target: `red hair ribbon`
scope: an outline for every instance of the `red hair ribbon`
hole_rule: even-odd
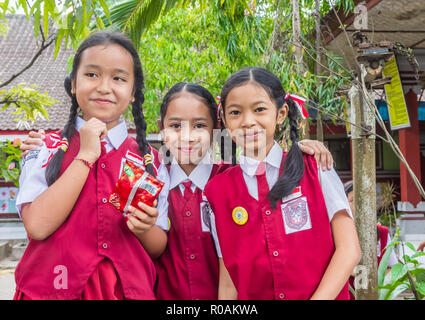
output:
[[[287,93],[285,97],[285,101],[287,101],[290,96],[293,101],[294,101],[303,119],[309,118],[307,117],[309,116],[304,106],[306,99],[296,95]]]
[[[217,106],[217,118],[220,122],[220,118],[221,104],[221,98],[222,97],[218,96],[216,98],[219,102]]]
[[[50,139],[54,142],[53,143],[51,146],[47,146],[47,148],[52,149],[60,148],[65,152],[67,151],[68,147],[68,142],[67,138],[63,138],[62,140],[61,136],[58,133],[54,132],[53,131],[50,135]]]

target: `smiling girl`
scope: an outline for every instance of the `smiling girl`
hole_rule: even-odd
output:
[[[120,175],[122,159],[127,159],[129,154],[142,160],[140,165],[154,176],[159,166],[157,152],[148,145],[145,132],[146,126],[143,116],[143,75],[138,55],[131,42],[121,34],[101,32],[92,35],[83,42],[76,53],[71,74],[65,81],[65,88],[73,100],[68,122],[61,132],[48,135],[45,143],[36,155],[26,161],[20,179],[20,188],[17,205],[30,240],[29,244],[15,272],[16,284],[15,299],[154,299],[155,268],[151,258],[161,254],[166,244],[166,233],[157,226],[158,209],[139,203],[139,208],[130,207],[127,221],[107,200]],[[138,138],[129,137],[125,123],[120,118],[131,102]]]
[[[325,172],[320,170],[314,158],[301,153],[298,143],[297,108],[293,100],[284,90],[279,79],[269,71],[259,68],[245,68],[232,75],[224,84],[221,95],[223,121],[234,142],[241,147],[240,164],[213,178],[205,188],[205,193],[215,218],[213,235],[217,234],[218,252],[220,259],[220,274],[219,299],[348,299],[348,279],[360,256],[358,240],[350,208],[341,182],[334,169]],[[288,116],[292,146],[288,153],[284,152],[274,140],[275,131]]]
[[[169,174],[169,181],[168,214],[170,225],[166,250],[156,262],[158,277],[156,292],[158,299],[205,299],[209,300],[218,298],[219,266],[214,240],[217,236],[210,233],[215,231],[214,221],[204,193],[204,188],[208,181],[228,168],[227,164],[214,162],[211,150],[211,146],[214,139],[214,129],[219,129],[219,122],[217,116],[217,104],[209,91],[197,84],[181,82],[173,86],[165,96],[160,109],[162,134],[167,152],[164,158],[170,160],[167,166]],[[309,151],[311,147],[319,150],[318,143],[308,140],[302,150]],[[322,158],[327,158],[328,151],[316,152]]]

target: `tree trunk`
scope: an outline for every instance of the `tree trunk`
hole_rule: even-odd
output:
[[[366,136],[365,131],[353,126],[352,131],[353,180],[354,186],[354,217],[362,254],[361,259],[356,269],[355,283],[356,297],[357,300],[378,300],[377,285],[377,226],[376,203],[376,180],[375,157],[375,136]],[[352,120],[359,126],[370,126],[370,131],[375,132],[375,117],[371,108],[367,108],[362,92],[357,88],[353,86],[350,91]]]
[[[320,0],[315,0],[315,29],[316,35],[315,48],[316,54],[315,69],[315,73],[318,77],[321,73],[321,44],[320,21]],[[320,110],[318,110],[316,126],[316,130],[317,134],[316,139],[322,142],[324,141],[323,126],[321,114]],[[318,84],[320,84],[321,80],[319,77]]]
[[[292,19],[293,37],[294,53],[297,65],[297,71],[303,74],[304,72],[302,53],[301,27],[300,20],[299,1],[297,0],[291,0],[292,6],[293,8]]]

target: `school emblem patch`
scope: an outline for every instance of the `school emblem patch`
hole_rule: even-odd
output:
[[[306,197],[301,197],[283,204],[281,206],[285,230],[285,233],[288,234],[299,231],[311,229],[311,223],[309,211]]]

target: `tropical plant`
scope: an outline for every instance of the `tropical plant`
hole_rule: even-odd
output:
[[[419,257],[425,256],[424,252],[416,250],[412,243],[408,242],[403,242],[400,238],[400,230],[397,228],[396,234],[391,243],[387,245],[385,253],[378,268],[378,285],[377,289],[379,293],[379,300],[392,300],[394,299],[407,290],[413,293],[414,299],[421,300],[425,298],[425,265],[418,260]],[[399,254],[402,256],[398,263],[391,267],[391,272],[386,274],[389,258],[396,245],[399,247]],[[411,254],[406,254],[407,248],[411,250]]]
[[[12,141],[8,140],[0,141],[0,174],[6,182],[11,181],[19,188],[20,157],[21,153],[19,146],[22,142],[18,138]]]
[[[17,127],[28,126],[28,121],[34,122],[40,118],[48,118],[48,114],[45,108],[51,106],[59,101],[50,97],[47,92],[41,93],[37,91],[37,86],[33,85],[27,86],[23,83],[21,83],[6,90],[0,90],[0,112],[11,106],[15,107],[15,111],[10,114],[15,116],[14,120],[18,122]]]

